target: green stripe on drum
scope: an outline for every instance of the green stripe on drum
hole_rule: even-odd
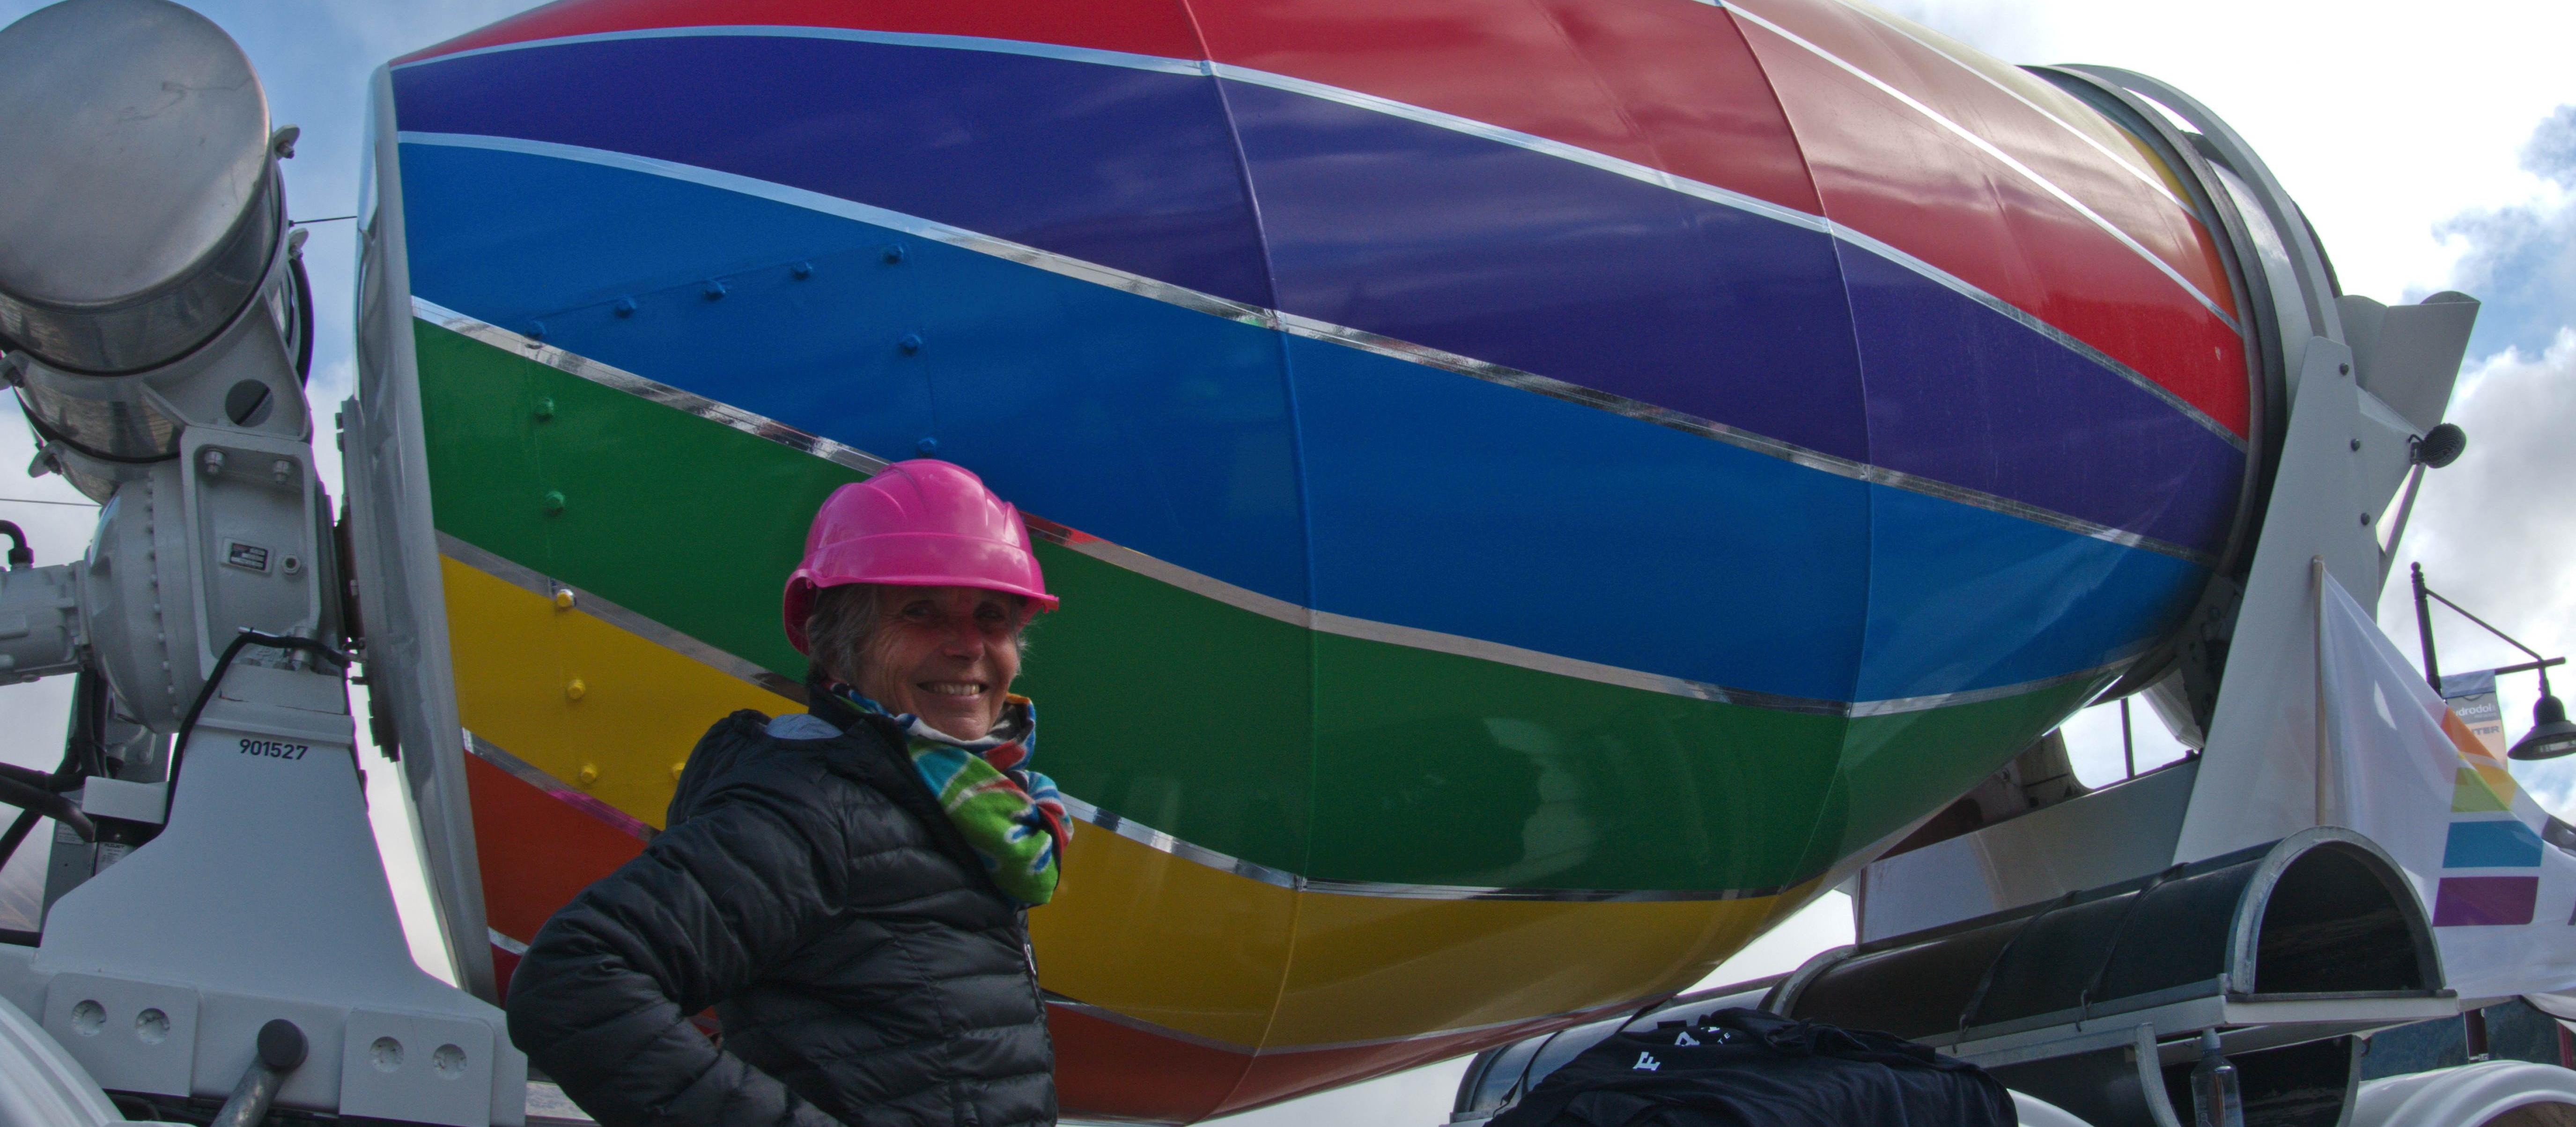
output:
[[[1046,721],[1041,763],[1071,794],[1186,841],[1265,866],[1322,880],[1514,888],[1769,892],[1812,877],[1965,790],[2099,689],[2093,678],[1979,703],[1857,719],[1764,709],[1626,687],[1452,654],[1315,631],[1212,599],[1043,541],[1038,554],[1065,607],[1036,625],[1021,688],[1039,701]],[[802,677],[804,665],[778,630],[779,585],[796,563],[813,508],[857,471],[418,321],[417,332],[435,519],[440,531],[585,590],[786,677]]]
[[[781,584],[797,563],[809,516],[832,489],[861,476],[853,470],[599,385],[426,323],[415,322],[435,521],[440,531],[585,590],[777,673],[802,679],[805,661],[786,643],[779,625]],[[1045,723],[1041,765],[1077,795],[1211,849],[1291,872],[1303,869],[1308,824],[1310,633],[1041,542],[1041,566],[1067,608],[1038,621],[1021,689],[1039,700]]]

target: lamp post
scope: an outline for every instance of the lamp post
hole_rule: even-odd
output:
[[[2565,663],[2565,657],[2547,658],[2426,586],[2420,563],[2412,565],[2412,583],[2419,625],[2419,636],[2427,676],[2438,695],[2442,689],[2429,614],[2429,603],[2436,600],[2530,656],[2535,660],[2493,670],[2499,675],[2534,670],[2539,674],[2541,695],[2534,709],[2534,726],[2507,751],[2510,758],[2521,760],[2541,760],[2576,753],[2576,723],[2570,723],[2564,704],[2550,692],[2547,668]]]

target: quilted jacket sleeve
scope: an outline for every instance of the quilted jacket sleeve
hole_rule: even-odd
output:
[[[736,991],[804,944],[831,916],[847,871],[842,830],[817,804],[786,801],[774,792],[736,791],[720,797],[653,841],[641,855],[590,887],[543,925],[513,976],[506,1001],[511,1037],[530,1059],[604,1126],[825,1127],[837,1123],[770,1076],[711,1043],[687,1018]]]

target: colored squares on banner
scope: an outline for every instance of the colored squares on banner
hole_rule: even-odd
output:
[[[2526,925],[2532,921],[2539,883],[2538,876],[2462,876],[2441,878],[2438,886],[2434,923],[2436,927],[2457,926]]]
[[[2508,802],[2518,793],[2518,788],[2509,771],[2503,764],[2481,757],[2467,761],[2472,769],[2479,775],[2490,790]]]
[[[2530,828],[2518,820],[2483,820],[2479,821],[2454,821],[2449,827],[2443,862],[2444,868],[2514,868],[2537,867],[2542,863],[2542,841]]]
[[[2481,774],[2464,764],[2458,769],[2451,811],[2457,813],[2480,812],[2510,812],[2510,800],[2488,784]]]

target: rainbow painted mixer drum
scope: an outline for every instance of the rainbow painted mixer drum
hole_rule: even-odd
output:
[[[1820,0],[1096,0],[1068,3],[571,0],[410,57],[392,70],[423,411],[488,914],[502,967],[551,910],[649,839],[693,738],[729,708],[788,711],[803,666],[777,630],[778,592],[815,503],[884,460],[929,453],[967,465],[1032,516],[1062,609],[1038,626],[1024,683],[1046,717],[1039,759],[1085,807],[1060,900],[1031,915],[1069,1115],[1185,1121],[1464,1052],[1683,986],[2045,731],[2172,628],[2227,547],[2246,467],[2248,365],[2222,258],[2173,177],[2140,141],[2049,83],[1879,13]]]

